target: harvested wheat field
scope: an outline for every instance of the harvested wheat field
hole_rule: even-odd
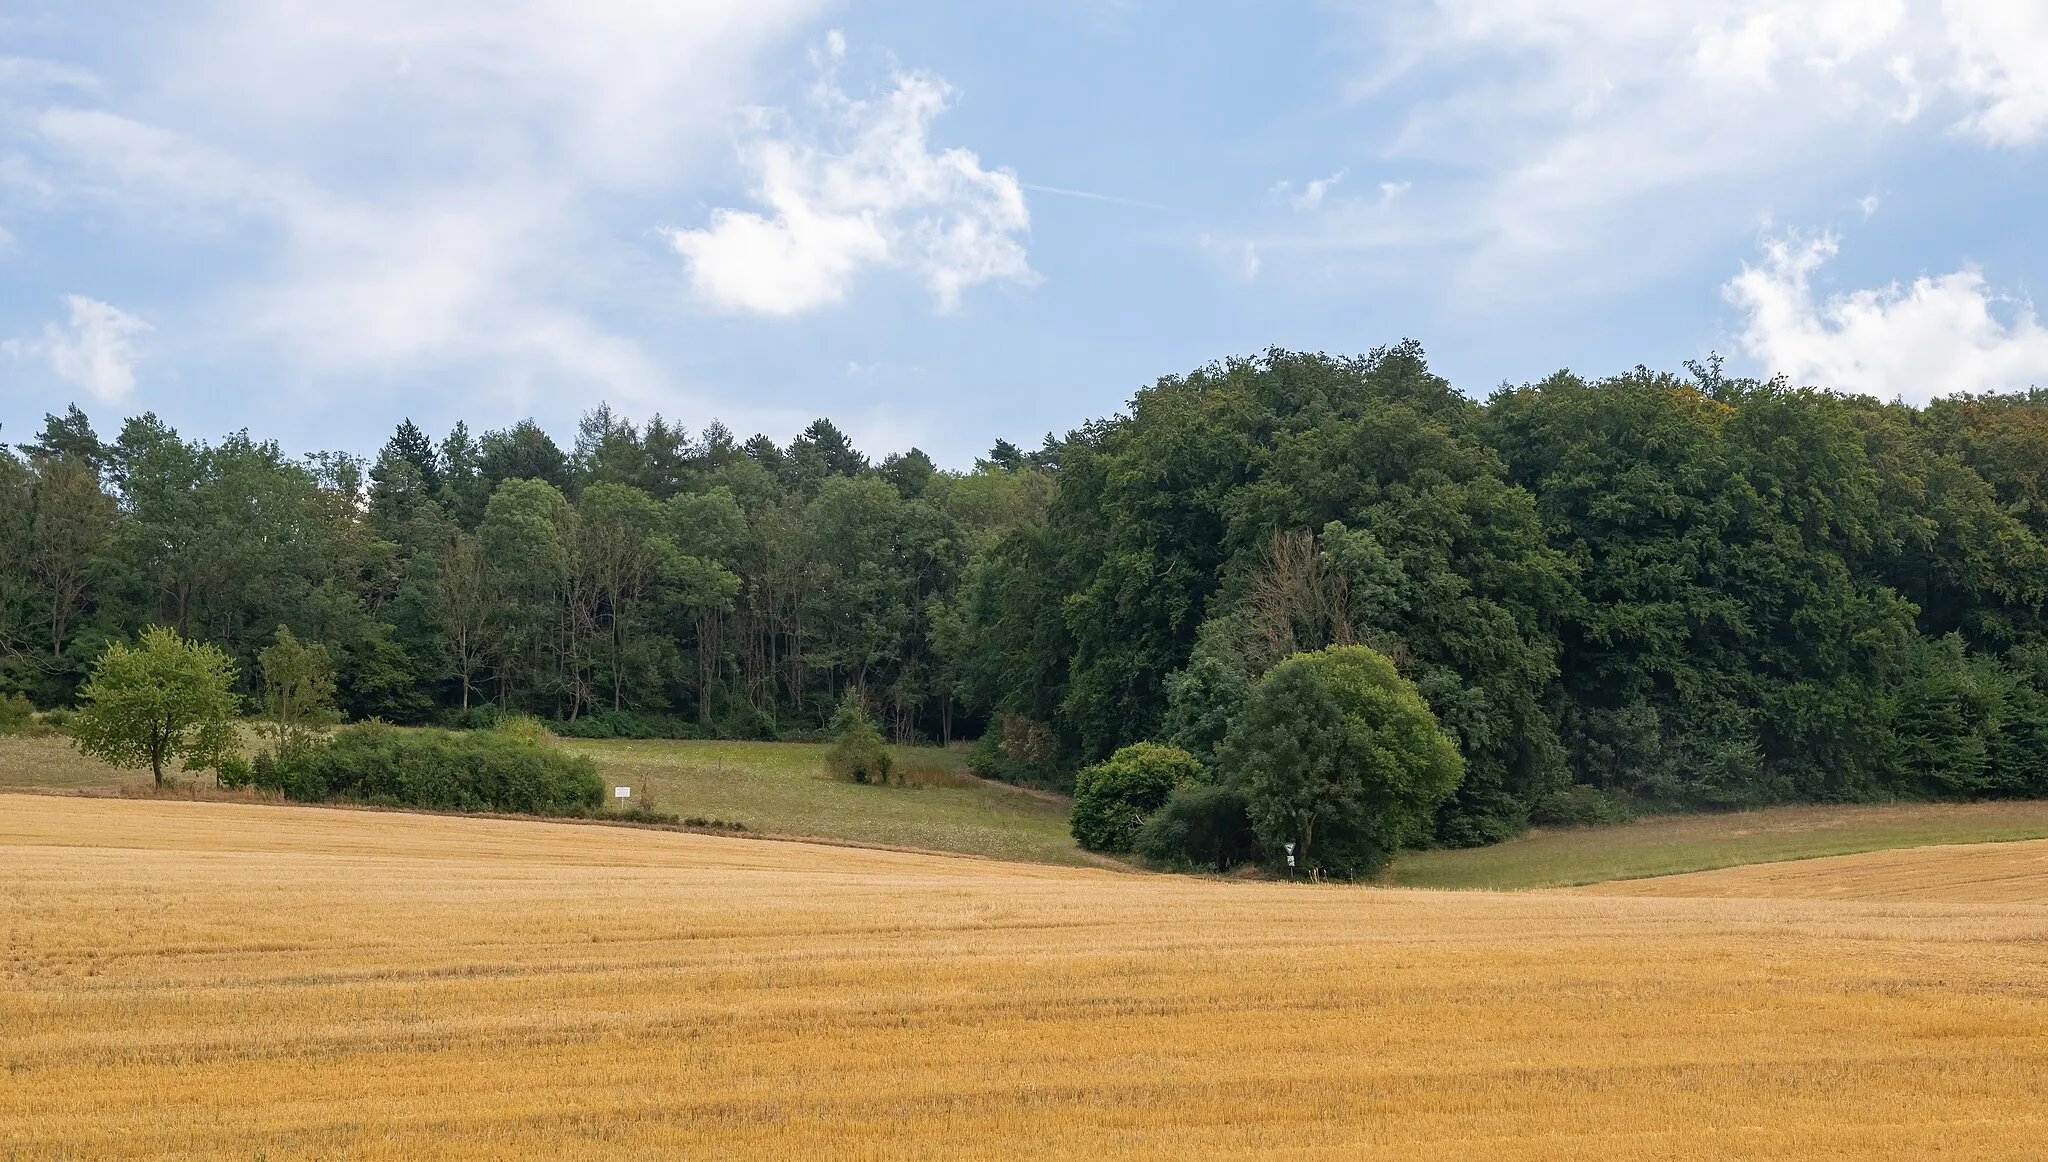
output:
[[[1586,887],[1583,892],[1610,895],[1884,901],[1931,901],[1982,904],[2048,905],[2048,840],[1957,846],[1936,846],[1754,865],[1651,879],[1614,882]]]
[[[0,1010],[0,1148],[10,1158],[1051,1158],[2007,1158],[2037,1150],[2048,1128],[2048,908],[2012,903],[1617,898],[1573,893],[1452,893],[1214,881],[598,827],[268,806],[0,795],[6,987]]]

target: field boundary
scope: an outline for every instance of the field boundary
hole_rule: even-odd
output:
[[[1096,853],[1086,853],[1092,862],[1081,865],[1060,865],[1031,860],[1002,859],[996,856],[833,837],[754,830],[736,830],[636,820],[491,812],[470,812],[343,802],[306,802],[217,791],[205,794],[132,794],[123,789],[94,788],[0,787],[0,794],[142,801],[216,803],[273,807],[291,807],[444,818],[579,825],[879,851],[1039,867],[1070,866],[1139,874],[1162,874]]]

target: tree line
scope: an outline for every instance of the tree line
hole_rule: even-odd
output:
[[[1046,467],[1004,443],[972,473],[942,472],[916,449],[871,464],[830,421],[819,420],[784,447],[763,436],[739,444],[717,423],[695,436],[657,417],[637,426],[600,407],[585,417],[567,451],[531,422],[474,437],[461,425],[436,442],[408,420],[370,461],[329,453],[296,460],[242,432],[214,444],[184,439],[150,414],[127,421],[114,439],[102,442],[80,410],[46,418],[40,439],[0,458],[0,683],[45,705],[69,703],[94,657],[151,623],[218,645],[254,683],[257,656],[283,628],[326,647],[334,659],[338,701],[349,716],[401,723],[480,720],[501,709],[536,714],[576,731],[637,730],[767,737],[820,730],[849,690],[883,717],[896,741],[945,740],[958,734],[956,590],[970,561],[1010,526],[1041,519],[1054,487]]]
[[[1172,743],[1211,767],[1261,679],[1293,655],[1357,644],[1390,659],[1458,746],[1463,775],[1426,830],[1435,843],[1485,843],[1536,820],[1588,818],[1641,801],[1685,805],[2048,793],[2048,393],[1946,398],[1923,407],[1725,376],[1717,363],[1591,381],[1565,372],[1476,401],[1453,390],[1412,342],[1353,358],[1274,351],[1158,380],[1118,413],[1027,453],[1002,442],[971,471],[943,471],[917,449],[871,461],[825,419],[785,444],[591,411],[566,449],[530,422],[473,437],[462,424],[436,440],[407,421],[373,459],[334,453],[294,459],[242,432],[209,445],[142,415],[104,441],[76,408],[0,459],[0,691],[66,705],[97,656],[151,624],[217,645],[247,675],[283,628],[331,653],[338,702],[350,717],[460,725],[505,709],[542,715],[567,732],[811,736],[850,698],[899,743],[981,737],[977,766],[1007,778],[1070,787],[1075,770],[1139,741]]]

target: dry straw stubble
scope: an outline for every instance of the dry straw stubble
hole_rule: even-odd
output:
[[[556,1158],[1017,1157],[1574,1158],[2011,1156],[2014,1144],[2041,1140],[2048,1061],[2048,912],[2032,905],[1602,898],[1577,894],[1457,894],[1223,882],[562,825],[222,804],[6,796],[0,803],[0,872],[10,884],[0,1022],[0,1146],[19,1158]]]

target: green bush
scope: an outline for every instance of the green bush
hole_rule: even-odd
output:
[[[1150,861],[1177,869],[1225,871],[1256,859],[1258,847],[1242,793],[1233,787],[1218,785],[1181,786],[1170,795],[1163,806],[1148,818],[1133,838],[1133,850]]]
[[[25,730],[35,722],[34,708],[28,699],[19,693],[15,693],[0,699],[0,734],[16,733]]]
[[[257,753],[251,765],[251,785],[260,790],[283,792],[286,788],[286,776],[275,756],[266,750]]]
[[[1182,748],[1151,743],[1139,743],[1119,749],[1109,760],[1078,772],[1070,828],[1080,845],[1091,850],[1115,852],[1131,851],[1134,837],[1149,815],[1160,809],[1177,786],[1206,782],[1209,773],[1199,760]]]
[[[216,768],[217,781],[223,789],[241,789],[250,786],[253,781],[253,769],[250,762],[237,755],[229,755],[222,758]]]
[[[1530,812],[1531,823],[1553,826],[1583,826],[1622,823],[1636,818],[1639,813],[1635,804],[1626,796],[1582,784],[1576,784],[1547,793]]]
[[[374,723],[340,730],[326,743],[292,764],[276,766],[272,777],[290,798],[311,801],[334,799],[450,810],[579,815],[601,809],[605,792],[592,760],[534,740],[528,730],[514,728],[457,733],[431,729],[403,730]]]
[[[882,737],[856,699],[850,693],[835,713],[832,728],[835,737],[826,754],[827,766],[836,777],[859,783],[887,784],[892,767],[892,760]]]
[[[1396,848],[1428,838],[1437,806],[1456,789],[1465,769],[1456,745],[1442,729],[1413,684],[1400,676],[1389,658],[1364,646],[1343,646],[1290,656],[1262,679],[1224,742],[1221,761],[1232,784],[1243,790],[1252,822],[1267,857],[1276,861],[1283,844],[1292,842],[1300,868],[1346,878],[1371,874]]]

